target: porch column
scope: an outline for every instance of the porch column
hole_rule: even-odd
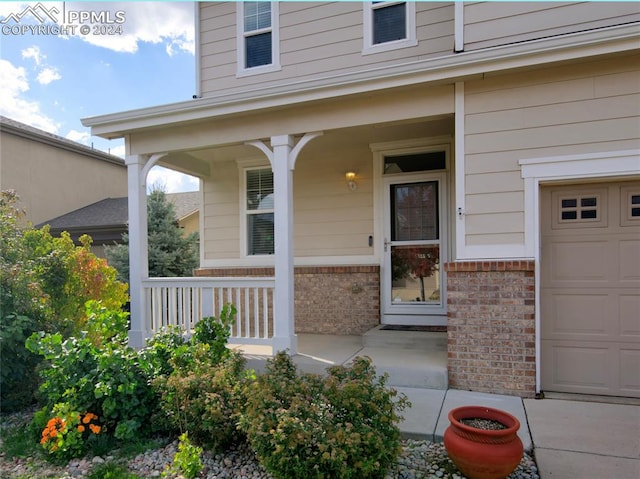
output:
[[[272,340],[273,352],[288,350],[291,355],[297,354],[297,338],[295,334],[294,315],[294,265],[293,242],[293,172],[297,158],[301,150],[312,140],[322,135],[322,132],[311,132],[305,134],[296,144],[293,135],[282,135],[272,136],[270,140],[271,149],[260,140],[245,143],[259,149],[264,152],[270,162],[274,179],[274,225],[275,243],[274,247],[275,277],[274,306],[274,334]]]
[[[294,327],[294,271],[293,236],[293,162],[289,160],[294,143],[294,138],[290,135],[279,135],[271,138],[272,154],[272,167],[274,179],[274,189],[275,279],[274,306],[274,327],[273,346],[274,352],[286,350],[292,355],[297,354],[297,340]]]
[[[146,171],[144,167],[147,161],[147,157],[140,155],[127,156],[126,161],[128,176],[128,225],[129,247],[129,283],[130,305],[130,320],[129,343],[133,348],[143,348],[150,334],[146,322],[146,304],[144,300],[144,292],[141,280],[148,278],[148,262],[147,245],[148,241],[147,222]]]

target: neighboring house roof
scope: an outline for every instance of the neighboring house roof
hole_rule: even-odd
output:
[[[52,229],[60,229],[84,227],[126,226],[128,219],[128,201],[126,196],[119,198],[108,198],[58,217],[44,223],[50,225]]]
[[[192,214],[200,208],[200,196],[199,192],[185,192],[183,193],[174,193],[166,194],[167,199],[175,205],[176,216],[179,221]]]
[[[128,201],[126,196],[118,198],[108,198],[60,216],[37,226],[50,225],[51,233],[55,235],[67,230],[75,242],[83,234],[89,234],[92,238],[95,245],[104,244],[110,244],[122,241],[122,234],[127,232],[128,214]]]
[[[57,234],[67,230],[75,241],[83,234],[89,234],[96,244],[119,242],[123,233],[127,232],[128,226],[128,197],[119,198],[108,198],[76,210],[43,223],[38,228],[46,224],[50,225],[52,234]],[[167,199],[175,205],[176,217],[180,220],[192,214],[199,209],[199,192],[189,192],[187,193],[175,193],[166,195]]]
[[[35,128],[25,124],[0,115],[0,131],[6,132],[11,134],[74,152],[96,159],[124,166],[125,164],[123,159],[117,156],[84,145],[54,134]]]

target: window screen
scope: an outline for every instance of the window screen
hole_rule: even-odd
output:
[[[273,176],[271,169],[264,169],[246,170],[246,200],[247,222],[247,255],[261,255],[274,254],[274,199]]]
[[[406,3],[397,3],[386,5],[387,2],[374,2],[373,8],[373,44],[378,44],[405,39],[407,34],[406,19]]]
[[[259,66],[272,64],[272,41],[271,2],[257,1],[252,2],[244,2],[244,28],[245,68],[250,68]]]

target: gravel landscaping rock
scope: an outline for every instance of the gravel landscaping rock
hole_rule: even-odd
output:
[[[142,478],[160,478],[171,462],[177,450],[178,441],[176,440],[163,447],[149,451],[127,460],[110,457],[97,457],[71,460],[65,467],[55,466],[39,458],[9,459],[0,454],[0,478],[5,479],[81,479],[86,477],[94,466],[103,462],[116,461],[127,465],[128,469]],[[427,441],[404,440],[401,454],[396,464],[390,470],[384,479],[465,479],[449,459],[442,443],[435,443]],[[202,458],[204,467],[201,477],[205,479],[274,479],[258,462],[254,453],[246,443],[227,451],[223,455],[205,451]],[[540,479],[535,462],[532,457],[525,453],[521,463],[508,479]],[[14,418],[8,419],[3,417],[2,427],[24,424]]]

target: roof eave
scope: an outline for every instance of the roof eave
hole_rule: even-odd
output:
[[[210,118],[219,118],[296,104],[327,99],[365,92],[425,83],[432,83],[463,80],[487,73],[554,62],[566,61],[593,56],[630,51],[640,49],[638,22],[628,24],[484,49],[470,52],[462,52],[444,56],[317,79],[266,87],[228,94],[223,94],[181,102],[81,119],[84,126],[91,127],[92,134],[109,139],[120,138],[133,131]]]

